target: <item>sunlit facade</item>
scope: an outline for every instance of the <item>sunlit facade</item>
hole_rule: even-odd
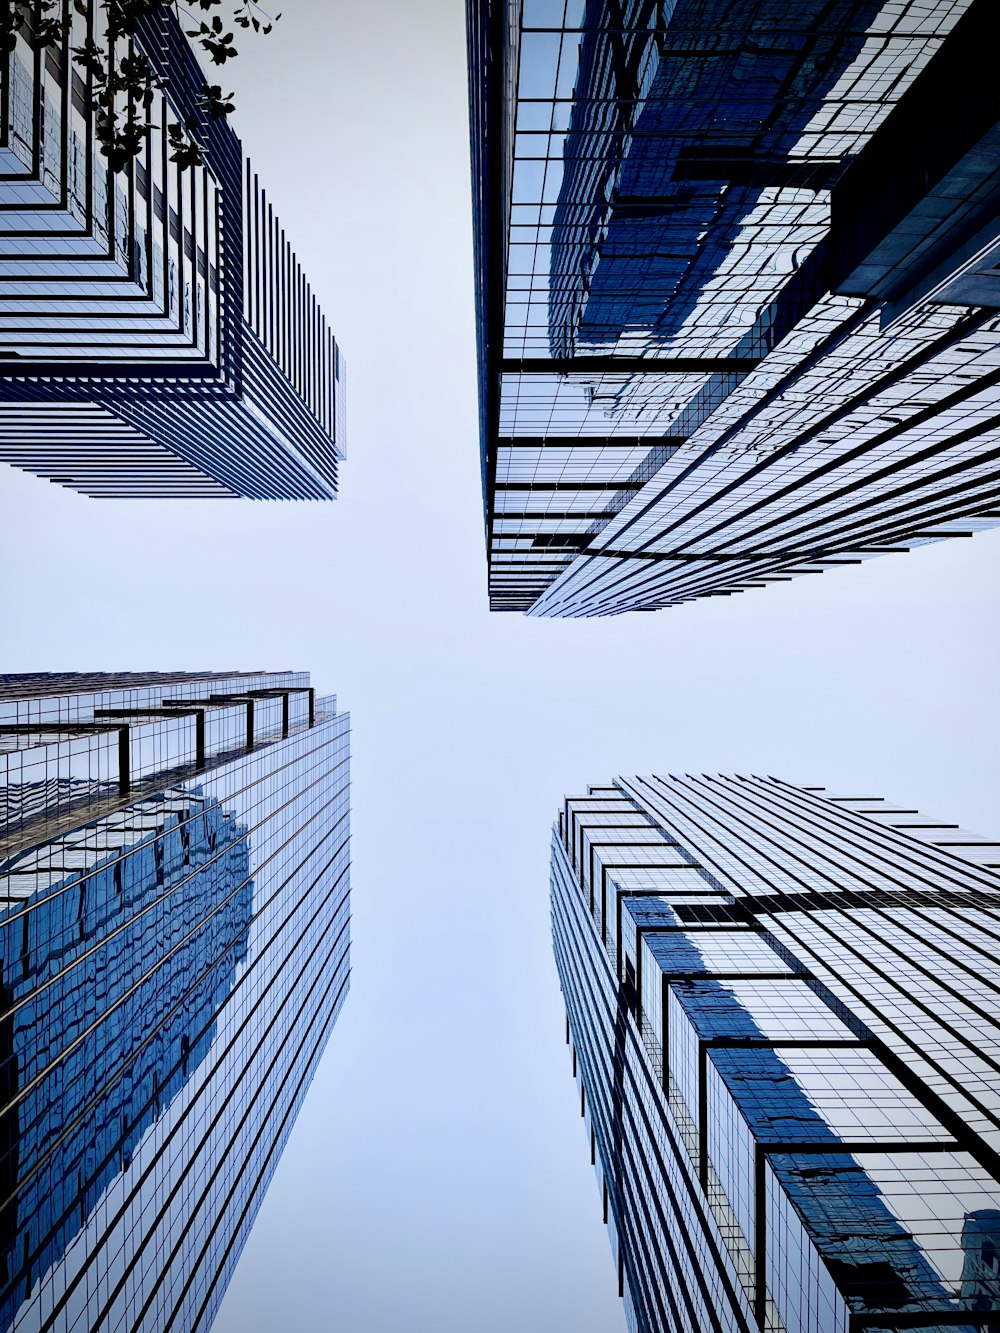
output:
[[[916,1329],[977,1333],[1000,1325],[1000,844],[870,795],[791,785],[773,778],[691,775],[620,779],[565,801],[552,840],[552,913],[555,955],[567,1012],[566,1034],[630,1328],[635,1333],[846,1333]]]
[[[349,720],[300,673],[136,675],[0,677],[0,1240],[0,1331],[209,1329],[349,986]]]
[[[90,496],[333,498],[346,445],[346,368],[330,329],[270,203],[226,120],[207,117],[200,101],[207,79],[169,4],[143,19],[136,48],[148,57],[163,87],[143,114],[150,125],[139,158],[118,174],[109,174],[97,140],[91,75],[68,56],[91,36],[103,50],[103,7],[65,5],[72,29],[65,46],[38,47],[24,30],[3,62],[0,165],[0,459]],[[205,150],[204,162],[181,171],[170,158],[169,129],[190,119]]]
[[[1000,276],[1000,175],[992,61],[1000,15],[993,0],[517,0],[469,0],[469,45],[483,483],[491,608],[551,616],[601,616],[732,593],[991,526],[1000,520]]]

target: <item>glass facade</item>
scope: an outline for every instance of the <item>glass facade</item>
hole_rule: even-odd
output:
[[[208,117],[200,100],[206,79],[170,5],[144,18],[135,45],[163,85],[144,112],[146,130],[140,155],[127,169],[110,174],[95,134],[92,77],[69,56],[92,40],[112,68],[102,6],[65,3],[58,8],[71,29],[64,43],[42,48],[27,26],[3,59],[0,117],[0,459],[89,495],[333,498],[345,449],[346,368],[335,341],[270,203],[226,120]],[[170,160],[169,125],[191,121],[204,148],[204,162],[182,171]]]
[[[565,801],[553,834],[551,894],[554,949],[567,1011],[567,1037],[632,1333],[753,1333],[852,1333],[856,1330],[981,1330],[1000,1327],[1000,987],[995,973],[1000,934],[1000,845],[875,797],[790,785],[772,777],[674,776],[620,779]]]
[[[7,766],[0,822],[0,1330],[206,1330],[211,1324],[349,986],[349,718],[297,673],[0,677],[0,753]]]
[[[991,526],[1000,520],[996,451],[1000,422],[1000,170],[1000,135],[990,54],[999,36],[993,0],[471,0],[468,15],[483,484],[491,608],[554,616],[593,616],[659,608],[703,596],[725,594]]]

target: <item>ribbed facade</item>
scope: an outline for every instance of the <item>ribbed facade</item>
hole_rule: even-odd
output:
[[[791,785],[773,778],[691,775],[624,779],[566,800],[552,839],[552,913],[555,954],[567,1011],[567,1033],[630,1329],[650,1333],[846,1333],[916,1329],[977,1333],[1000,1324],[1000,845],[870,795]]]
[[[349,986],[349,720],[300,673],[137,674],[0,678],[0,759],[4,764],[0,818],[0,1330],[206,1330],[212,1321]]]
[[[992,526],[1000,519],[1000,223],[1000,119],[990,54],[1000,41],[1000,9],[990,0],[468,0],[482,462],[491,608],[562,617],[609,615],[731,593]]]
[[[72,28],[64,46],[41,48],[24,32],[3,63],[0,157],[0,459],[93,496],[245,496],[253,498],[333,498],[345,449],[346,369],[335,340],[269,202],[226,120],[210,120],[199,101],[207,80],[168,4],[142,21],[135,48],[148,57],[164,87],[146,113],[150,127],[140,156],[124,171],[110,175],[95,136],[91,78],[69,55],[89,38],[105,49],[102,7],[60,5]],[[190,119],[205,149],[204,164],[181,171],[169,158],[168,126]]]

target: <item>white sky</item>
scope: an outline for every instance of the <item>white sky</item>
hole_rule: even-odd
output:
[[[238,92],[238,126],[349,360],[349,454],[340,502],[323,505],[88,501],[10,469],[0,470],[5,519],[0,529],[7,635],[4,669],[309,669],[321,690],[336,690],[354,717],[354,971],[352,991],[215,1326],[219,1333],[328,1328],[353,1333],[603,1333],[624,1327],[571,1075],[547,926],[548,828],[562,794],[623,771],[754,771],[886,795],[987,834],[1000,828],[997,797],[1000,532],[667,612],[601,621],[549,622],[487,614],[476,420],[464,37],[461,0],[390,0],[373,7],[332,0],[290,0],[280,25],[219,76]]]

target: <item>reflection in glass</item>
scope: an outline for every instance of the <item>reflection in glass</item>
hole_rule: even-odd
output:
[[[965,1263],[962,1274],[962,1294],[967,1309],[972,1311],[1000,1313],[1000,1209],[982,1209],[967,1214],[962,1234],[962,1247],[965,1254]]]
[[[807,0],[794,4],[725,0],[574,0],[566,5],[469,0],[470,77],[482,455],[491,609],[560,617],[612,615],[745,590],[861,558],[995,526],[998,489],[992,454],[1000,339],[1000,248],[992,158],[980,146],[998,135],[992,87],[995,8],[988,0]]]
[[[46,844],[0,866],[7,884],[40,883],[0,920],[3,1014],[0,1018],[0,1080],[4,1101],[0,1130],[4,1202],[0,1216],[0,1326],[7,1328],[37,1278],[54,1265],[93,1212],[112,1179],[129,1166],[137,1144],[203,1062],[216,1035],[216,1018],[247,955],[253,893],[246,828],[197,788],[172,791]]]

